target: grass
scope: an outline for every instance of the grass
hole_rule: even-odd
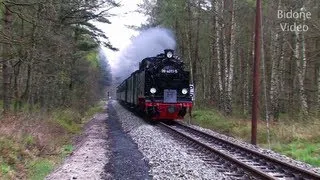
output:
[[[0,136],[0,179],[11,179],[15,176],[17,171],[21,171],[25,168],[24,164],[26,163],[26,160],[31,158],[28,153],[24,150],[24,146],[21,144],[15,141],[8,138],[6,138],[2,136],[1,138]]]
[[[54,163],[47,159],[39,159],[32,161],[29,165],[29,169],[28,179],[33,180],[41,180],[45,178],[47,174],[49,174],[54,168]]]
[[[270,145],[271,149],[291,157],[297,160],[303,161],[312,165],[320,167],[320,126],[319,119],[311,118],[309,120],[299,121],[294,121],[287,119],[285,115],[282,116],[284,117],[277,122],[272,122],[269,129],[270,135]],[[206,128],[212,129],[221,133],[241,139],[250,143],[251,133],[251,120],[242,117],[236,116],[227,117],[215,110],[202,107],[193,111],[193,123]],[[264,121],[258,121],[258,129],[257,140],[260,146],[267,148],[269,147],[268,140],[268,136],[266,124]]]
[[[200,109],[202,110],[197,110],[193,112],[193,119],[196,120],[196,123],[201,126],[205,126],[208,128],[213,128],[218,129],[223,133],[229,133],[230,129],[236,125],[233,122],[227,121],[227,119],[215,111],[213,110]],[[212,123],[213,122],[215,123]]]
[[[100,101],[100,103],[94,106],[92,106],[85,112],[83,116],[78,112],[75,111],[71,109],[59,110],[55,111],[53,114],[54,120],[65,129],[70,133],[77,134],[81,132],[81,129],[83,125],[84,124],[95,114],[103,111],[103,105]]]
[[[71,139],[80,133],[85,122],[89,120],[92,115],[103,110],[101,103],[88,109],[88,111],[82,113],[82,116],[79,112],[69,109],[57,110],[48,115],[44,115],[39,113],[30,114],[23,112],[1,119],[0,128],[0,179],[30,179],[35,180],[42,179],[56,167],[67,156],[74,150]]]
[[[72,144],[66,144],[68,145],[64,145],[62,148],[62,153],[63,157],[64,157],[72,153],[73,149],[74,149]]]
[[[295,159],[302,161],[307,162],[312,165],[320,167],[320,143],[314,143],[306,141],[294,141],[288,144],[277,144],[273,145],[273,150],[280,152]]]
[[[90,107],[86,113],[86,116],[91,116],[99,112],[102,112],[103,111],[103,107],[104,103],[102,102],[101,101],[98,105]]]
[[[80,132],[81,128],[81,118],[80,114],[69,109],[65,110],[59,110],[54,112],[53,115],[54,120],[61,126],[70,133],[76,134]]]
[[[0,173],[5,175],[9,173],[8,172],[12,169],[11,168],[8,164],[4,163],[1,163],[0,168]]]
[[[62,146],[59,154],[60,157],[51,158],[47,157],[43,158],[37,158],[28,163],[27,169],[28,167],[28,179],[33,180],[41,180],[45,178],[54,168],[56,164],[60,164],[58,163],[67,156],[70,155],[73,150],[73,145],[71,144],[67,144]]]

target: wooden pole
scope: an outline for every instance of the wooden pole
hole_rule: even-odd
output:
[[[259,113],[259,98],[260,80],[259,76],[260,72],[259,73],[260,68],[261,48],[261,44],[260,40],[261,36],[261,8],[261,0],[257,0],[256,3],[256,10],[255,37],[255,48],[253,76],[253,88],[252,109],[252,130],[251,143],[254,145],[258,144],[257,143],[257,121]]]

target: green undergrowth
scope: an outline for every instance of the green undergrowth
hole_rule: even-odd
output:
[[[192,119],[196,124],[201,126],[204,127],[215,129],[219,129],[220,132],[225,133],[229,133],[231,128],[234,126],[233,122],[229,121],[214,110],[210,110],[201,109],[193,111],[192,115]]]
[[[105,103],[106,102],[102,102],[102,100],[100,103],[95,106],[91,106],[86,112],[83,119],[84,121],[88,119],[90,118],[88,117],[91,117],[95,114],[101,112],[103,112],[103,107]]]
[[[81,132],[83,125],[96,113],[104,111],[101,103],[90,108],[85,112],[81,113],[74,111],[71,109],[57,110],[50,114],[43,117],[39,117],[35,118],[35,116],[28,117],[26,114],[22,114],[10,117],[1,121],[0,126],[0,179],[26,179],[37,180],[44,179],[55,167],[61,163],[63,159],[71,153],[74,149],[72,143],[72,139]]]
[[[319,119],[311,118],[307,121],[293,120],[281,119],[277,122],[270,123],[269,127],[269,142],[268,139],[268,131],[266,123],[263,121],[258,121],[258,128],[257,141],[259,145],[265,148],[270,148],[280,153],[291,157],[297,160],[303,161],[315,166],[320,166],[320,126]],[[237,116],[226,117],[216,110],[207,108],[200,108],[193,110],[193,114],[192,123],[202,127],[212,129],[218,132],[241,139],[247,142],[250,142],[251,136],[251,121],[250,119]]]
[[[5,137],[0,137],[0,179],[5,178],[11,178],[16,170],[20,170],[24,169],[23,165],[24,160],[29,158],[27,153],[23,150],[23,146],[18,143],[11,140]]]
[[[54,163],[52,160],[39,158],[29,163],[29,167],[27,167],[31,170],[28,173],[28,179],[33,180],[41,180],[45,178],[47,174],[49,174],[54,168]]]
[[[52,171],[55,165],[57,164],[72,151],[72,145],[65,145],[61,150],[56,152],[50,156],[47,156],[41,153],[41,148],[34,139],[33,141],[30,134],[29,137],[25,139],[16,137],[10,137],[0,136],[0,179],[26,179],[37,180],[44,179],[45,176]],[[57,144],[55,148],[58,148],[64,144],[61,142]],[[63,148],[67,146],[69,148]]]
[[[290,143],[286,144],[274,144],[272,148],[274,150],[278,152],[280,152],[297,160],[306,162],[312,165],[320,167],[320,143],[315,143],[304,140],[303,141],[299,140],[301,141],[294,141]]]
[[[80,113],[70,110],[72,109],[68,109],[66,110],[59,110],[54,112],[53,115],[54,120],[61,126],[70,133],[72,133],[76,134],[80,132],[81,128],[81,117]]]
[[[99,103],[98,105],[92,106],[83,114],[80,113],[71,109],[59,110],[54,112],[53,115],[54,118],[56,122],[69,132],[75,134],[77,134],[81,132],[81,129],[84,123],[85,123],[95,114],[103,111],[103,103]]]
[[[62,152],[61,150],[62,154],[62,157],[64,157],[72,153],[73,149],[74,149],[72,144],[66,144],[68,145],[64,145],[62,148]]]

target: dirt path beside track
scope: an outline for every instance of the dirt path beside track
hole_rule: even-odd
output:
[[[110,154],[107,130],[106,120],[108,117],[107,113],[101,113],[97,114],[85,125],[83,134],[78,138],[76,144],[75,149],[69,157],[65,160],[61,166],[56,169],[56,170],[46,177],[47,180],[58,180],[81,179],[85,180],[90,179],[111,179],[111,174],[106,174],[104,169],[106,164],[108,163]]]

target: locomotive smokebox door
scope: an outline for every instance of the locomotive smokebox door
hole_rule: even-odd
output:
[[[165,89],[164,92],[164,103],[176,103],[177,101],[177,91],[175,90],[169,89]]]

